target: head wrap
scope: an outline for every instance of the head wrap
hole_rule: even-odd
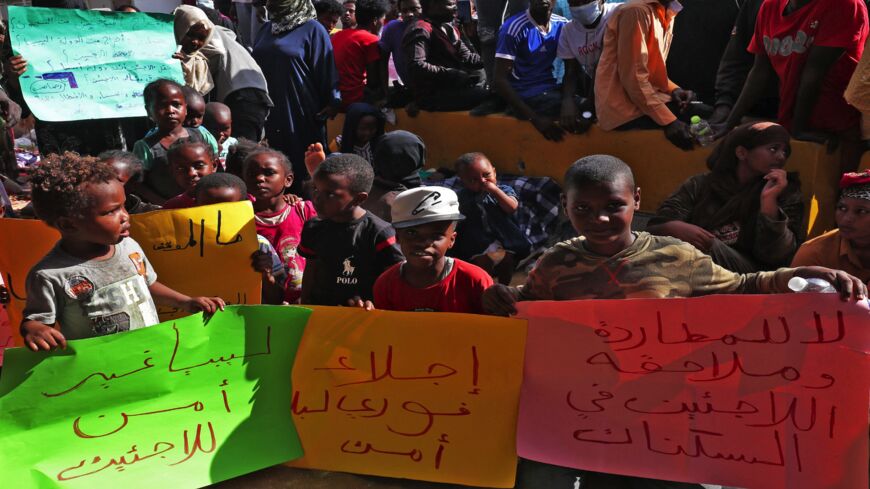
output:
[[[870,169],[857,173],[847,173],[843,175],[840,181],[840,187],[842,191],[841,196],[847,198],[853,198],[865,200],[870,200]]]
[[[769,122],[754,122],[741,125],[733,129],[714,149],[707,160],[707,167],[716,174],[735,174],[738,163],[736,153],[737,147],[743,147],[749,150],[775,142],[782,142],[786,147],[787,154],[790,154],[790,134],[783,126]]]
[[[193,6],[181,5],[174,12],[174,35],[178,45],[193,26],[203,25],[208,32],[206,41],[203,48],[193,53],[181,53],[183,57],[181,63],[186,85],[196,90],[202,94],[206,94],[214,88],[214,84],[206,55],[202,52],[214,38],[215,26],[201,9]]]
[[[385,124],[385,118],[381,111],[372,105],[364,103],[353,103],[348,106],[342,133],[340,152],[350,154],[354,153],[354,146],[357,145],[356,136],[358,126],[362,118],[366,116],[375,116],[378,126],[375,134],[370,141],[373,153],[376,149],[376,145],[379,138],[384,134]]]
[[[311,0],[277,0],[272,2],[273,7],[269,12],[272,19],[271,30],[274,35],[279,35],[289,31],[308,21],[316,18],[316,11]]]
[[[399,130],[384,134],[378,141],[374,153],[374,160],[373,165],[376,180],[387,187],[404,190],[421,186],[421,181],[418,171],[424,167],[426,156],[426,149],[425,145],[420,137],[407,131]]]

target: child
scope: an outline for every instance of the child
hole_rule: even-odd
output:
[[[26,346],[35,351],[65,348],[67,339],[81,339],[151,326],[159,322],[154,302],[193,312],[200,311],[211,313],[224,307],[224,301],[216,297],[188,297],[161,284],[140,246],[129,235],[129,216],[124,208],[124,190],[113,168],[103,161],[70,153],[49,156],[34,172],[32,178],[34,207],[39,218],[60,232],[61,238],[55,247],[30,270],[26,281],[27,299],[21,331]]]
[[[259,143],[243,138],[239,138],[235,146],[230,148],[226,160],[226,172],[230,173],[244,179],[244,163],[249,155],[256,151],[265,147]]]
[[[465,218],[460,214],[458,197],[452,190],[441,187],[420,187],[402,192],[395,198],[392,208],[392,224],[396,231],[397,238],[406,261],[388,268],[377,280],[374,286],[374,304],[381,309],[404,311],[431,311],[442,312],[483,313],[481,298],[484,291],[493,284],[491,277],[482,269],[472,264],[445,256],[456,240],[456,222]]]
[[[285,191],[292,185],[294,176],[291,163],[283,153],[270,149],[262,148],[249,155],[244,164],[245,182],[254,199],[254,206],[257,232],[268,240],[278,253],[285,267],[287,278],[283,284],[285,291],[285,302],[298,303],[302,293],[303,274],[306,267],[306,260],[296,252],[300,245],[303,226],[318,214],[311,201],[291,200],[292,196],[285,195]]]
[[[212,135],[217,141],[219,146],[218,163],[222,171],[226,171],[226,160],[230,149],[238,143],[236,139],[232,137],[232,114],[230,108],[225,104],[218,102],[210,102],[205,107],[205,113],[203,121],[203,125]]]
[[[302,303],[322,305],[371,305],[373,285],[378,276],[391,266],[403,260],[402,254],[396,245],[394,232],[388,223],[359,207],[367,198],[372,185],[373,173],[372,166],[358,156],[349,154],[332,155],[319,165],[313,177],[314,191],[314,204],[319,218],[305,223],[299,248],[301,255],[308,259],[302,291]]]
[[[518,225],[514,216],[519,206],[516,192],[509,186],[497,184],[495,168],[483,153],[468,153],[459,157],[455,164],[455,168],[464,188],[459,191],[460,210],[467,218],[457,229],[460,237],[454,250],[453,255],[479,266],[498,279],[500,283],[509,284],[516,264],[529,254],[531,245],[526,236]]]
[[[198,128],[202,125],[204,116],[206,109],[206,104],[205,100],[200,92],[188,86],[183,86],[183,91],[187,107],[187,115],[185,119],[185,126],[192,128]]]
[[[129,214],[137,214],[161,209],[160,206],[144,202],[141,198],[131,192],[127,185],[131,181],[139,177],[142,171],[142,163],[134,154],[126,151],[118,150],[110,150],[100,154],[97,158],[109,164],[116,172],[118,179],[124,187],[126,197],[125,208]]]
[[[640,189],[636,187],[631,170],[623,161],[609,155],[592,155],[576,161],[564,175],[565,191],[561,197],[563,207],[574,228],[581,236],[558,244],[546,251],[536,264],[523,287],[513,287],[497,284],[485,291],[483,299],[484,309],[495,314],[506,315],[516,313],[515,302],[522,300],[559,300],[687,297],[718,293],[789,293],[787,282],[794,276],[824,279],[839,289],[844,298],[852,296],[861,301],[867,294],[867,288],[858,279],[843,272],[819,267],[805,267],[741,275],[729,271],[713,263],[712,259],[689,244],[670,237],[654,236],[646,232],[634,233],[630,228],[634,213],[640,206]],[[540,466],[542,470],[562,473],[566,486],[583,472],[535,463],[520,466]],[[518,485],[523,486],[524,474],[520,473]]]
[[[143,93],[146,110],[150,119],[156,124],[157,128],[135,143],[133,153],[143,162],[144,176],[143,181],[135,189],[145,200],[158,205],[162,204],[168,199],[178,194],[183,190],[176,183],[170,170],[166,156],[167,149],[178,139],[188,138],[194,141],[207,142],[214,153],[217,153],[217,143],[207,131],[184,127],[183,123],[187,114],[186,102],[181,86],[173,80],[159,79],[147,84]]]
[[[164,209],[179,209],[191,207],[197,205],[195,196],[196,186],[200,179],[216,171],[215,159],[210,147],[207,143],[185,139],[178,139],[167,152],[167,158],[176,182],[184,191],[178,195],[166,201],[163,206]]]
[[[337,152],[355,154],[361,157],[371,164],[373,164],[374,145],[384,133],[385,127],[385,119],[382,113],[376,108],[368,104],[360,103],[349,106],[346,116],[342,134],[337,136],[329,148],[333,152]]]
[[[282,304],[284,297],[284,284],[286,280],[286,274],[283,263],[268,240],[261,235],[257,234],[259,248],[252,256],[252,268],[263,276],[261,298],[261,304]],[[196,198],[196,205],[208,205],[227,202],[237,202],[247,198],[247,188],[244,182],[237,176],[227,173],[214,173],[204,177],[197,183],[195,192]]]

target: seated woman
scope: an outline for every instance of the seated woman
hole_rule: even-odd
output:
[[[797,252],[791,266],[806,266],[815,265],[828,267],[845,271],[857,277],[865,283],[870,283],[870,169],[859,173],[846,173],[840,181],[841,195],[836,208],[836,223],[839,228],[804,243]]]
[[[784,127],[770,122],[747,123],[734,129],[713,151],[706,162],[711,172],[691,177],[662,204],[646,229],[651,233],[676,237],[711,255],[716,264],[738,273],[771,270],[789,263],[803,237],[803,219],[804,207],[797,173],[786,173],[783,168],[790,154],[790,135]]]

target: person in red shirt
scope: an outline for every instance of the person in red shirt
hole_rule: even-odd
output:
[[[373,104],[386,98],[387,88],[386,62],[382,58],[379,43],[379,36],[389,5],[386,0],[360,0],[356,5],[356,27],[343,29],[332,36],[332,40],[335,62],[339,75],[338,87],[341,93],[342,108],[346,109],[350,104],[365,101]]]
[[[861,56],[868,33],[868,12],[863,0],[765,0],[758,13],[754,36],[747,50],[755,54],[754,64],[741,93],[723,129],[729,129],[739,124],[741,119],[763,94],[766,86],[778,80],[780,93],[779,122],[790,130],[795,139],[824,142],[832,136],[855,131],[861,115],[845,101],[843,94]]]
[[[403,311],[423,311],[473,313],[483,314],[482,293],[493,284],[492,278],[480,267],[445,255],[456,240],[456,222],[465,218],[460,214],[458,197],[452,190],[441,187],[427,186],[407,190],[396,196],[391,209],[392,224],[396,231],[399,244],[406,261],[394,265],[382,273],[374,284],[374,306],[380,309]]]

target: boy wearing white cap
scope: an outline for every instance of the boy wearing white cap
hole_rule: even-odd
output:
[[[461,260],[445,256],[448,250],[453,246],[456,238],[456,222],[465,218],[460,212],[457,194],[448,188],[428,186],[403,191],[395,199],[391,209],[392,224],[396,231],[399,244],[406,260],[387,269],[376,281],[374,287],[374,305],[380,309],[403,311],[427,311],[473,313],[484,313],[481,300],[483,291],[493,284],[492,278],[481,268]]]

